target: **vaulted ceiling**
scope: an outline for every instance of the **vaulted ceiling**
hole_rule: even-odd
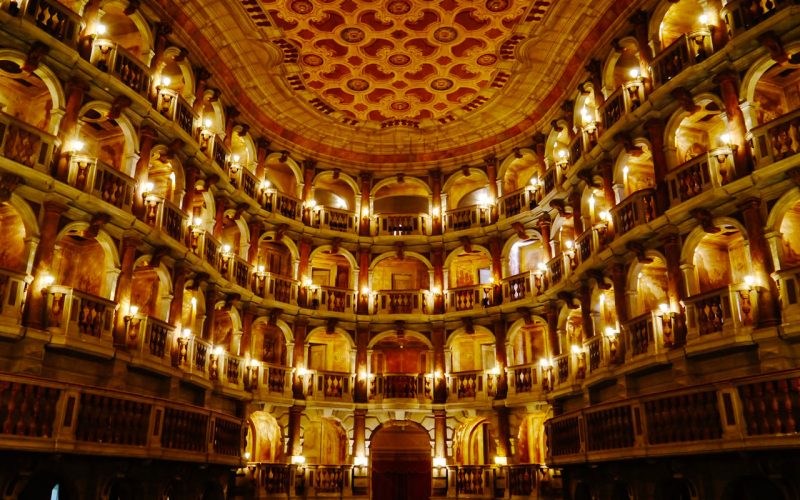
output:
[[[244,117],[258,123],[276,143],[302,155],[342,166],[413,172],[435,166],[455,166],[494,154],[505,155],[511,148],[529,144],[531,133],[549,117],[549,111],[574,89],[592,50],[599,43],[609,44],[612,27],[622,26],[635,0],[230,0],[176,0],[166,6],[178,26],[185,30],[203,56],[217,81],[223,81],[227,92],[237,95]]]

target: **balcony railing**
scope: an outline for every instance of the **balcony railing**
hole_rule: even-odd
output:
[[[614,125],[626,114],[635,110],[644,102],[645,96],[644,85],[642,81],[637,79],[626,83],[621,86],[606,99],[602,110],[602,114],[606,131]]]
[[[684,34],[663,50],[655,57],[652,63],[652,71],[654,87],[663,85],[678,75],[687,68],[706,59],[713,51],[710,32],[706,30],[701,30],[688,34]]]
[[[352,311],[355,303],[355,291],[353,290],[330,287],[320,287],[311,293],[312,301],[312,306],[314,305],[313,301],[318,300],[317,306],[322,310],[330,312],[339,312],[343,313]]]
[[[561,254],[548,261],[546,265],[549,278],[549,286],[559,285],[566,275],[565,266],[565,259],[569,258],[563,254]]]
[[[445,226],[448,231],[456,231],[468,229],[474,227],[479,227],[487,225],[491,223],[491,211],[489,207],[477,205],[449,210],[445,214]]]
[[[10,325],[16,328],[20,321],[21,315],[22,305],[25,299],[27,287],[32,278],[25,274],[5,269],[0,268],[0,324]]]
[[[93,65],[102,71],[113,75],[137,94],[147,97],[149,92],[150,80],[150,72],[146,65],[141,62],[118,44],[108,39],[99,38],[94,41],[89,61]]]
[[[423,235],[427,234],[427,222],[428,216],[425,214],[377,214],[377,222],[376,235]]]
[[[489,493],[491,467],[487,466],[478,466],[459,466],[456,472],[456,487],[458,495],[482,496]]]
[[[41,0],[28,0],[24,8],[24,17],[35,24],[41,30],[67,45],[74,47],[76,43],[79,32],[81,21],[80,16],[66,7],[55,1]],[[5,2],[11,12],[11,7],[19,5],[17,2]],[[16,15],[13,11],[11,15]]]
[[[5,158],[31,168],[44,172],[49,172],[50,163],[53,151],[53,144],[56,138],[48,133],[38,129],[7,114],[0,112],[0,151]]]
[[[727,148],[721,148],[702,154],[686,162],[667,174],[666,181],[669,187],[670,206],[675,206],[705,192],[721,186],[733,180],[734,174],[731,150]]]
[[[753,139],[756,168],[761,168],[800,153],[800,108],[792,112],[752,129],[750,133]]]
[[[230,164],[227,168],[228,177],[233,187],[239,189],[247,196],[256,202],[260,196],[258,191],[260,184],[254,173],[247,168],[238,164]]]
[[[669,313],[653,312],[648,312],[630,320],[623,325],[626,344],[626,357],[630,360],[634,360],[664,352],[674,340],[672,335],[673,321]]]
[[[218,260],[219,271],[222,276],[231,282],[243,288],[248,288],[251,274],[251,266],[246,260],[236,255],[223,253]]]
[[[185,100],[177,91],[170,89],[160,89],[158,95],[156,106],[156,110],[161,114],[178,125],[184,132],[190,136],[194,136],[194,128],[195,116],[191,106]]]
[[[352,232],[356,231],[357,219],[354,212],[346,210],[329,207],[322,207],[318,206],[313,210],[311,222],[312,227],[327,229],[340,232]]]
[[[500,216],[504,218],[510,218],[532,209],[535,202],[532,196],[531,190],[527,187],[526,187],[504,195],[498,200]]]
[[[302,203],[299,199],[270,189],[262,192],[260,201],[264,209],[271,213],[278,214],[289,219],[296,220],[300,220],[302,213]]]
[[[162,360],[169,354],[169,349],[173,341],[175,328],[171,325],[154,317],[148,316],[136,316],[131,318],[126,325],[127,333],[126,343],[129,350],[133,352],[138,352]]]
[[[369,396],[371,400],[399,399],[430,400],[432,397],[432,388],[431,379],[423,374],[396,374],[386,373],[384,374],[376,374],[370,381],[370,385]]]
[[[455,372],[451,373],[449,378],[451,385],[449,397],[449,401],[458,400],[483,400],[496,396],[497,376],[485,370],[474,370],[470,371]]]
[[[296,280],[283,276],[267,272],[260,273],[254,273],[251,283],[251,290],[259,296],[266,299],[291,304],[296,304],[298,295],[299,284]]]
[[[263,363],[263,373],[262,388],[270,393],[287,394],[291,389],[291,368]]]
[[[730,285],[718,289],[689,297],[685,301],[688,326],[687,339],[698,339],[714,334],[726,336],[737,336],[743,328],[752,326],[755,313],[754,309],[755,303],[751,298],[751,290],[734,285]]]
[[[536,392],[540,389],[539,381],[541,377],[539,375],[540,366],[536,363],[528,363],[528,364],[512,366],[508,367],[508,370],[511,375],[510,380],[510,386],[515,394],[528,394]]]
[[[449,289],[446,292],[448,311],[464,311],[478,309],[492,305],[491,300],[492,284],[479,284]]]
[[[730,0],[722,7],[721,16],[724,20],[726,24],[729,37],[731,38],[742,33],[772,16],[781,9],[793,3],[788,0]]]
[[[426,291],[420,290],[396,291],[386,290],[377,293],[376,302],[376,312],[380,314],[409,314],[420,313],[427,314],[428,310]]]
[[[48,331],[63,338],[78,338],[83,339],[94,338],[109,346],[111,345],[115,311],[117,306],[115,302],[67,287],[58,285],[51,285],[46,289],[47,299],[46,322]]]
[[[503,296],[504,302],[510,302],[530,298],[542,292],[544,288],[543,273],[540,271],[526,271],[516,275],[504,278],[502,282]]]
[[[352,401],[352,377],[351,373],[315,370],[309,375],[313,378],[308,386],[308,396],[318,400]]]
[[[129,211],[132,204],[134,191],[134,179],[106,164],[94,158],[81,155],[70,155],[67,183],[82,191],[89,193],[118,208]]]
[[[784,335],[788,336],[792,336],[800,334],[800,266],[788,269],[782,269],[774,274],[778,283],[784,328]]]
[[[655,190],[651,188],[640,190],[631,194],[610,210],[614,224],[615,234],[620,235],[624,234],[636,227],[652,222],[657,216]]]

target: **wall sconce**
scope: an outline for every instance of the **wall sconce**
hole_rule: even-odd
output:
[[[192,336],[192,332],[190,328],[185,328],[176,338],[178,350],[176,364],[176,366],[182,366],[187,363],[188,359],[188,347]]]
[[[95,35],[102,36],[106,35],[107,31],[107,27],[105,24],[101,23],[97,23],[95,26]]]
[[[569,161],[568,154],[567,150],[562,149],[557,152],[556,166],[561,167],[562,171],[566,171],[569,165]]]
[[[446,468],[447,464],[447,459],[444,457],[438,456],[440,457],[434,457],[433,459],[433,463],[432,463],[434,468]]]
[[[312,391],[310,390],[313,386],[310,384],[311,380],[312,372],[304,367],[297,367],[294,371],[298,381],[302,384],[302,392],[304,396],[310,395]]]
[[[220,251],[220,256],[221,258],[219,263],[220,267],[220,273],[225,274],[229,269],[229,264],[233,257],[231,246],[228,244],[222,244]]]
[[[571,269],[575,270],[577,263],[575,256],[574,243],[572,240],[566,240],[564,243],[565,248],[564,253],[569,259]]]
[[[128,314],[124,316],[123,320],[127,323],[133,321],[138,314],[139,310],[139,307],[135,305],[131,305],[128,310]]]
[[[364,467],[368,466],[368,458],[362,455],[358,455],[354,457],[353,465],[357,467]]]
[[[241,167],[240,161],[241,159],[240,155],[236,154],[232,154],[230,158],[229,165],[230,175],[236,175],[239,171]]]
[[[258,389],[259,369],[261,365],[259,361],[255,359],[251,359],[249,363],[245,366],[244,371],[244,377],[243,382],[245,390],[251,391]]]
[[[504,456],[496,456],[495,455],[494,460],[495,465],[500,466],[507,466],[508,464],[508,457]]]
[[[632,68],[629,73],[630,78],[635,81],[638,81],[641,77],[641,73],[639,68],[638,67],[636,68]]]
[[[42,283],[41,291],[46,291],[44,290],[54,284],[55,280],[55,279],[52,275],[45,273],[47,274],[42,275],[41,278],[41,285]]]
[[[71,154],[77,154],[82,152],[85,146],[85,143],[79,139],[75,139],[70,141],[67,145],[67,152]]]
[[[666,347],[672,346],[672,335],[673,331],[672,322],[672,314],[670,310],[670,306],[666,303],[660,303],[656,314],[661,319],[663,342]]]
[[[437,219],[440,217],[441,213],[441,211],[439,207],[433,207],[431,211],[431,214],[433,218]]]
[[[200,138],[199,144],[200,150],[208,153],[209,151],[211,138],[214,136],[213,131],[210,129],[213,123],[210,118],[205,118],[202,123],[202,126],[199,134]]]
[[[209,356],[209,376],[210,380],[215,381],[219,379],[219,371],[221,360],[224,350],[221,346],[213,347]]]
[[[301,467],[306,463],[306,458],[302,455],[295,455],[291,456],[291,464],[296,466]]]
[[[706,14],[704,13],[699,16],[699,23],[704,27],[708,26],[709,18],[710,17]]]
[[[612,362],[617,362],[619,332],[611,326],[607,326],[605,329],[604,334],[609,343],[609,354]]]
[[[251,454],[250,452],[246,452],[242,455],[246,462],[247,461],[249,462],[251,458]]]
[[[720,164],[725,163],[730,151],[731,153],[735,153],[738,149],[738,145],[732,144],[730,134],[724,132],[719,138],[720,143],[723,145],[723,149],[718,149],[715,155],[717,160]]]
[[[754,276],[750,275],[745,275],[747,276],[744,276],[743,280],[747,288],[752,290],[756,288],[756,281]]]
[[[149,199],[155,188],[154,183],[150,182],[145,182],[142,186],[142,190],[141,195],[142,193],[143,200],[148,201],[148,197]]]
[[[534,282],[534,286],[538,293],[542,293],[544,285],[544,278],[546,274],[547,270],[547,264],[543,262],[539,262],[533,272]]]
[[[573,355],[575,355],[577,363],[576,378],[581,379],[585,377],[586,373],[586,362],[585,349],[581,346],[574,344],[571,347],[571,351]]]
[[[552,368],[553,364],[550,359],[544,358],[540,358],[539,365],[542,372],[542,387],[544,391],[548,391],[552,390],[553,386],[553,379]]]

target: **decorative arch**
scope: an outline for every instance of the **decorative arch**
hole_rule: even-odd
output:
[[[605,61],[602,71],[602,82],[604,95],[607,97],[617,89],[616,83],[615,72],[617,64],[622,55],[622,51],[612,49]],[[631,36],[625,36],[618,40],[617,45],[624,50],[633,48],[638,52],[639,58],[641,58],[641,48],[635,37]],[[640,72],[642,67],[641,60],[640,61]]]
[[[340,247],[338,249],[338,253],[332,255],[340,255],[345,258],[353,271],[360,269],[357,261],[350,251],[344,248]],[[315,248],[310,254],[309,258],[309,262],[313,261],[314,257],[320,254],[333,249],[333,245],[322,245]]]
[[[129,17],[138,30],[142,40],[142,52],[141,56],[146,64],[150,63],[149,57],[144,59],[144,54],[152,54],[154,47],[154,36],[149,24],[139,10],[138,10],[127,16]],[[118,4],[123,10],[127,8],[127,3],[124,3],[117,0],[108,0],[110,1],[103,2],[100,7],[102,9],[111,4]]]
[[[357,198],[360,194],[359,184],[349,175],[341,171],[337,172],[333,170],[324,170],[317,173],[312,182],[312,186],[316,187],[318,181],[323,179],[336,177],[346,183],[352,190]]]
[[[12,193],[9,199],[6,203],[13,207],[20,217],[25,228],[26,238],[37,237],[39,236],[39,229],[38,218],[27,201],[19,195]]]
[[[163,66],[166,65],[166,61],[171,59],[178,67],[184,80],[184,87],[181,96],[191,104],[195,97],[194,93],[196,88],[195,77],[190,64],[187,59],[179,60],[179,56],[181,55],[181,49],[176,46],[169,46],[164,51],[162,60],[164,62],[161,68],[158,68],[159,73],[163,70]]]
[[[473,325],[474,332],[470,333],[466,331],[465,327],[461,327],[451,332],[447,337],[445,345],[446,349],[452,348],[453,342],[462,336],[469,335],[476,335],[480,334],[488,336],[492,339],[494,339],[494,333],[488,328],[484,326],[480,325]]]
[[[758,60],[751,64],[741,81],[740,86],[740,96],[748,102],[753,103],[755,99],[755,93],[757,84],[765,72],[774,66],[776,63],[764,48],[764,54]],[[783,43],[784,51],[789,54],[800,51],[800,41],[796,40],[794,41]]]
[[[685,118],[689,117],[694,113],[690,113],[681,107],[676,110],[670,117],[666,124],[664,131],[664,143],[668,149],[674,150],[676,147],[675,142],[677,129]],[[712,102],[717,105],[721,113],[724,111],[725,107],[721,98],[715,94],[708,92],[704,92],[692,97],[694,101],[697,105],[704,105],[704,103]]]
[[[458,256],[461,253],[468,253],[463,245],[456,248],[449,252],[444,262],[443,267],[445,269],[449,269],[450,266]],[[483,254],[491,260],[492,256],[490,251],[485,247],[481,245],[473,244],[472,247],[472,254]]]
[[[404,254],[406,258],[412,257],[422,262],[429,270],[433,270],[433,266],[430,261],[430,260],[421,254],[417,252],[413,252],[406,251]],[[370,265],[370,270],[374,270],[378,263],[388,258],[397,257],[396,252],[390,252],[385,252],[381,254],[377,257],[373,259]]]
[[[395,184],[399,184],[401,183],[395,175],[394,177],[383,178],[372,187],[371,193],[377,193],[382,188]],[[432,194],[431,188],[429,184],[416,177],[407,176],[409,177],[403,177],[403,182],[413,184],[423,189],[428,195]]]
[[[485,417],[476,416],[467,419],[459,425],[454,432],[453,441],[454,455],[456,464],[461,465],[482,465],[490,463],[490,457],[494,456],[496,447],[494,441],[491,437],[491,422]]]
[[[366,349],[372,349],[376,345],[382,341],[396,336],[398,332],[395,330],[389,330],[380,333],[371,339]],[[404,330],[402,335],[418,340],[426,345],[428,348],[433,349],[433,346],[430,340],[423,334],[412,330]]]
[[[85,237],[90,227],[89,223],[83,222],[73,222],[62,228],[56,238],[56,243],[58,250],[58,273],[60,280],[70,282],[80,279],[82,286],[91,287],[91,289],[82,291],[113,300],[120,263],[116,244],[109,234],[101,230],[95,235],[89,235],[99,245],[103,258],[104,269],[99,269],[96,262],[83,262],[81,255],[88,259],[94,258],[82,252],[71,256],[64,256],[63,242],[68,237],[76,236]],[[82,263],[86,265],[79,269],[75,264]],[[121,304],[125,311],[129,304]],[[56,284],[67,284],[62,282]]]
[[[172,155],[166,145],[162,144],[158,144],[151,149],[151,157],[148,162],[148,167],[149,173],[153,166],[154,159],[158,158],[157,164],[162,163],[160,158],[170,158],[164,163],[169,165],[174,181],[170,180],[172,183],[170,194],[168,189],[164,189],[165,193],[171,195],[165,198],[178,205],[181,205],[183,201],[183,194],[186,190],[184,169],[181,161],[176,155]],[[152,182],[152,176],[148,175],[148,181]]]
[[[489,180],[487,173],[482,169],[475,167],[467,167],[468,176],[463,170],[458,170],[452,173],[445,181],[442,186],[441,191],[444,193],[450,191],[458,181],[464,179],[473,180],[472,176],[475,175],[483,180],[488,184]]]
[[[389,420],[385,422],[382,422],[375,427],[370,434],[369,438],[370,446],[371,446],[375,437],[382,431],[394,427],[402,427],[404,428],[408,426],[412,427],[416,430],[428,435],[430,443],[434,441],[434,437],[431,433],[431,431],[427,429],[421,424],[412,420]]]
[[[53,71],[44,64],[40,64],[32,73],[40,78],[48,90],[52,103],[52,111],[56,111],[61,117],[65,111],[66,97],[62,86],[59,79]],[[22,68],[27,58],[26,54],[12,49],[0,49],[0,60],[7,60],[13,62]],[[47,131],[51,134],[55,135],[60,127],[60,120],[55,117],[50,122]]]
[[[133,274],[131,303],[139,306],[141,312],[149,316],[152,316],[163,321],[167,321],[173,293],[173,285],[170,273],[166,266],[162,263],[155,267],[149,266],[152,259],[151,253],[140,257],[135,261]],[[156,275],[159,285],[156,298],[151,296],[152,288],[147,289],[148,280],[143,281],[141,276],[137,277],[137,271],[147,271],[152,270]]]
[[[549,345],[549,337],[547,334],[547,323],[545,319],[538,316],[532,316],[532,323],[526,323],[524,318],[520,318],[510,325],[506,337],[506,341],[503,347],[506,351],[509,366],[531,363],[539,361],[541,359],[550,357],[548,353],[552,350]],[[526,335],[526,331],[538,328],[543,329],[543,336],[539,339]]]
[[[282,430],[275,417],[265,411],[257,411],[250,414],[250,417],[247,422],[247,436],[246,453],[249,453],[249,457],[248,462],[270,463],[280,463],[283,457],[283,439]]]
[[[296,183],[299,186],[303,184],[304,178],[302,170],[295,160],[288,156],[284,157],[283,153],[279,152],[275,152],[268,155],[265,162],[267,164],[274,162],[280,163],[286,165],[294,175]],[[281,158],[284,158],[283,162]],[[293,195],[293,193],[288,193]]]
[[[123,163],[120,166],[121,171],[130,177],[135,176],[135,166],[139,151],[139,141],[135,126],[125,115],[125,111],[117,118],[114,120],[122,131],[125,147],[121,158]],[[105,118],[111,110],[111,104],[106,102],[94,100],[87,103],[82,106],[78,113],[79,118],[79,124],[88,111],[93,110],[99,113]],[[80,134],[82,126],[79,126],[77,133]]]
[[[263,241],[269,241],[277,243],[284,244],[289,250],[293,260],[295,261],[299,260],[299,251],[296,245],[292,239],[285,236],[277,240],[277,234],[273,231],[268,231],[263,233],[262,233],[258,241],[259,244]]]

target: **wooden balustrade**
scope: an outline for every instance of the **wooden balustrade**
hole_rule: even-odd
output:
[[[330,312],[348,312],[353,310],[355,298],[355,291],[347,289],[343,289],[332,287],[320,287],[321,294],[320,303],[323,309]]]
[[[289,380],[286,375],[290,372],[290,369],[286,367],[264,364],[263,377],[263,386],[266,387],[269,392],[280,393],[284,393],[289,386]]]
[[[134,191],[134,179],[108,165],[94,158],[78,154],[70,156],[67,183],[80,190],[89,193],[118,208],[129,211],[132,204]]]
[[[219,136],[215,136],[213,142],[213,150],[211,155],[213,160],[217,165],[220,169],[227,170],[228,164],[228,160],[230,156],[230,152],[224,143],[223,139]]]
[[[766,123],[753,128],[750,132],[753,140],[754,150],[753,154],[757,169],[796,155],[800,152],[800,108],[784,115]]]
[[[547,439],[550,454],[554,457],[565,455],[572,455],[580,453],[582,449],[582,440],[580,428],[579,426],[581,422],[577,416],[572,416],[549,420],[547,423]]]
[[[81,23],[81,16],[55,1],[43,0],[28,0],[24,10],[24,17],[32,22],[40,29],[49,35],[63,43],[72,47],[76,45]],[[12,2],[9,6],[19,4],[16,2]]]
[[[544,190],[543,197],[555,192],[560,185],[560,176],[558,167],[552,167],[546,171],[542,181],[543,189]]]
[[[260,193],[258,191],[260,185],[260,181],[256,177],[254,173],[244,166],[237,163],[235,164],[229,164],[227,168],[227,172],[229,180],[234,188],[241,190],[244,194],[253,200],[258,201]]]
[[[491,209],[486,206],[475,205],[466,207],[448,210],[445,215],[445,226],[448,231],[456,231],[468,229],[474,227],[479,227],[487,225],[491,223]]]
[[[14,380],[7,380],[0,380],[0,435],[13,436],[23,436],[31,438],[50,438],[55,435],[57,406],[62,393],[61,388]]]
[[[565,268],[564,263],[565,255],[561,254],[548,261],[546,265],[549,279],[549,286],[554,286],[559,284],[565,276]]]
[[[130,446],[145,446],[147,442],[147,436],[153,404],[130,399],[119,398],[95,393],[82,393],[80,397],[75,428],[75,440],[103,444],[110,444]]]
[[[595,371],[604,366],[606,360],[604,340],[603,335],[595,335],[595,336],[585,341],[584,346],[584,350],[585,354],[588,358],[588,368],[590,373]]]
[[[213,267],[217,269],[217,261],[219,257],[219,250],[220,246],[219,241],[214,238],[210,232],[207,231],[202,234],[202,239],[198,255],[205,261]]]
[[[22,304],[24,303],[27,286],[31,279],[28,275],[5,269],[0,268],[0,323],[10,324],[15,326],[19,324],[21,317]]]
[[[224,354],[225,378],[225,382],[231,385],[237,386],[241,384],[241,371],[243,367],[243,360],[236,356],[229,354]]]
[[[7,114],[0,112],[0,151],[6,159],[43,172],[49,172],[50,164],[53,151],[53,145],[56,139],[54,136],[33,126],[23,122]]]
[[[670,45],[662,50],[654,59],[651,65],[652,69],[653,84],[656,88],[666,83],[678,75],[687,68],[706,59],[713,51],[710,32],[706,30],[701,30],[688,34],[683,34]]]
[[[151,78],[149,68],[134,55],[130,53],[118,44],[108,39],[98,38],[94,40],[89,62],[100,70],[111,74],[136,93],[148,98],[150,82]],[[168,112],[169,102],[166,106],[163,104],[156,110]],[[168,117],[172,120],[174,115]]]
[[[738,387],[738,395],[742,403],[742,410],[744,417],[744,424],[747,436],[756,436],[782,434],[796,435],[800,430],[800,377],[795,374],[787,377],[783,377],[773,380],[761,380],[743,384]]]
[[[509,465],[508,472],[508,482],[509,492],[511,496],[519,496],[528,497],[537,491],[537,475],[539,466],[531,464]]]
[[[482,307],[486,307],[491,305],[491,298],[492,284],[479,284],[456,288],[452,288],[446,291],[447,302],[449,310],[454,311],[462,311],[471,310]]]
[[[584,134],[579,131],[572,139],[568,147],[569,157],[569,165],[566,167],[568,168],[575,165],[579,162],[583,155],[584,151],[588,145],[587,141],[584,141]]]
[[[752,325],[754,318],[753,304],[750,290],[733,285],[692,296],[686,299],[689,332],[690,336],[702,336],[721,333]]]
[[[66,337],[88,337],[101,338],[110,342],[113,325],[113,318],[117,306],[115,302],[67,287],[54,285],[46,288],[47,298],[46,323],[48,330],[54,333],[62,334]]]
[[[389,399],[395,398],[404,399],[416,399],[420,391],[420,382],[421,378],[419,375],[395,374],[383,374],[379,376],[381,383],[380,387],[382,396]]]
[[[377,308],[379,313],[386,314],[398,314],[427,313],[426,298],[424,292],[420,290],[400,291],[392,291],[384,290],[377,293]]]
[[[287,495],[289,492],[289,488],[291,476],[291,470],[289,465],[285,464],[276,464],[258,463],[256,466],[256,479],[259,489],[269,495]]]
[[[614,224],[614,228],[617,235],[621,235],[626,233],[636,227],[652,222],[658,215],[656,206],[655,189],[651,188],[647,188],[633,193],[628,196],[617,205],[610,210]]]
[[[329,400],[343,400],[351,397],[351,374],[342,372],[316,371],[313,374],[313,384],[309,386],[309,396],[315,394],[315,398]]]
[[[424,214],[377,214],[377,222],[376,235],[423,235],[427,234],[427,216]]]
[[[472,399],[480,397],[486,397],[485,389],[486,385],[484,379],[486,376],[483,370],[476,370],[478,371],[460,372],[451,373],[450,379],[452,384],[451,395],[455,395],[459,399]]]
[[[511,381],[515,393],[520,394],[533,392],[537,389],[538,381],[538,365],[531,363],[530,364],[511,366],[510,365],[509,370],[512,374]]]
[[[337,466],[316,465],[308,468],[310,477],[310,484],[317,494],[338,494],[343,493],[345,481],[345,471],[343,466]]]
[[[485,474],[490,470],[485,466],[459,466],[456,473],[456,488],[458,494],[469,495],[483,495],[488,489],[488,474]]]
[[[267,211],[294,220],[299,220],[302,213],[302,202],[297,198],[271,190],[264,190],[261,195],[261,203],[263,208]]]
[[[295,304],[298,296],[299,283],[295,280],[290,278],[267,272],[254,273],[251,282],[251,288],[253,292],[263,298],[289,304]]]
[[[631,358],[652,353],[656,346],[654,313],[648,312],[629,321],[624,326],[628,343],[626,351]]]
[[[648,444],[660,444],[719,439],[722,435],[722,428],[716,391],[704,391],[658,398],[644,402],[644,412],[647,429]]]
[[[719,148],[708,153],[704,153],[686,162],[667,174],[666,181],[669,188],[669,194],[671,207],[677,205],[698,195],[723,185],[733,180],[733,158],[729,148]]]
[[[619,87],[606,99],[601,112],[605,130],[607,130],[614,126],[624,115],[638,108],[643,103],[646,96],[643,82],[640,78],[625,83]]]
[[[130,350],[144,353],[157,358],[163,359],[173,337],[175,328],[171,325],[154,317],[149,316],[141,317],[137,316],[130,319],[127,324],[127,335],[126,344]]]
[[[211,353],[211,345],[204,341],[197,339],[195,336],[192,341],[191,371],[195,373],[205,374],[209,364],[209,357]]]
[[[355,213],[350,211],[331,207],[318,207],[313,210],[311,223],[312,227],[322,228],[340,232],[352,232],[356,231],[356,227],[357,219]]]
[[[190,136],[194,136],[194,123],[196,118],[192,108],[186,101],[177,91],[170,89],[159,89],[156,105],[156,110],[161,114],[178,125],[178,127]]]
[[[219,259],[219,271],[223,277],[243,288],[247,288],[250,281],[251,271],[251,265],[245,260],[237,255],[227,254],[223,254]]]
[[[585,412],[586,446],[587,451],[597,451],[624,448],[629,448],[634,445],[635,437],[633,427],[632,409],[630,405],[625,405],[593,411]]]
[[[194,412],[168,406],[164,411],[161,436],[161,446],[164,448],[203,453],[208,449],[207,435],[210,418],[208,414]]]
[[[212,440],[214,453],[221,455],[233,457],[240,457],[242,448],[242,426],[241,421],[215,416],[214,421]]]
[[[598,247],[598,242],[596,236],[597,231],[593,228],[589,228],[576,238],[574,252],[578,264],[588,261],[591,257]]]
[[[730,0],[722,7],[720,17],[725,21],[729,38],[732,38],[753,27],[776,14],[781,9],[792,4],[791,0]]]
[[[521,300],[532,297],[543,291],[544,284],[543,279],[543,274],[540,272],[525,271],[516,275],[504,278],[502,283],[503,297],[505,302]]]
[[[504,218],[510,218],[532,209],[535,202],[530,190],[527,186],[502,196],[498,201],[500,216]]]

